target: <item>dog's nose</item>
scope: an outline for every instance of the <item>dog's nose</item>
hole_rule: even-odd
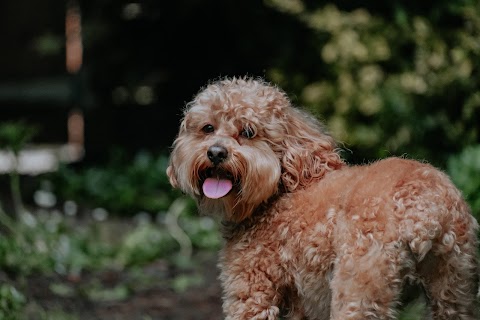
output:
[[[207,155],[210,160],[215,166],[219,164],[224,161],[227,157],[228,153],[227,149],[222,146],[217,145],[213,145],[208,149],[207,154]]]

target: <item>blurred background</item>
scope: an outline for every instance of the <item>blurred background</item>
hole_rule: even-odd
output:
[[[183,107],[207,82],[227,76],[260,76],[282,87],[296,105],[304,107],[321,119],[340,143],[342,154],[350,164],[359,164],[390,156],[403,156],[432,163],[450,175],[472,207],[473,214],[480,218],[480,4],[479,0],[393,1],[337,2],[297,0],[234,1],[225,0],[141,1],[105,0],[93,1],[19,0],[0,3],[0,29],[2,33],[0,67],[0,319],[221,319],[221,294],[216,277],[216,253],[221,244],[216,220],[197,216],[192,200],[171,189],[165,174],[169,148],[176,134]],[[400,319],[420,319],[423,314],[423,300],[415,300],[405,307]]]

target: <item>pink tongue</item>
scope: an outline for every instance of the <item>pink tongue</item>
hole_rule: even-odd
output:
[[[207,178],[204,182],[202,188],[205,195],[209,198],[213,199],[217,199],[222,197],[226,195],[232,188],[232,183],[231,181],[227,179]]]

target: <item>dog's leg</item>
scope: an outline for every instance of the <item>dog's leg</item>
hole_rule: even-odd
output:
[[[272,284],[265,281],[264,284],[258,282],[259,279],[257,274],[256,284],[251,284],[246,281],[242,281],[238,278],[230,285],[224,286],[224,297],[223,308],[226,320],[248,320],[252,319],[259,320],[276,320],[280,312],[279,308],[276,305],[275,300],[278,300]]]
[[[279,305],[282,300],[281,291],[278,287],[282,284],[281,274],[279,266],[272,261],[267,261],[269,256],[262,253],[252,257],[244,256],[237,259],[231,259],[225,260],[221,267],[221,273],[220,278],[224,292],[223,310],[227,320],[276,320],[280,313]]]
[[[399,303],[401,293],[402,279],[401,274],[403,270],[401,262],[407,254],[398,243],[391,243],[383,245],[375,240],[370,239],[370,241],[363,239],[355,242],[344,248],[342,254],[337,257],[331,284],[332,293],[331,320],[382,319],[396,319],[396,308]]]
[[[432,257],[435,261],[432,263],[428,263],[429,268],[422,268],[422,275],[432,314],[432,319],[438,320],[455,319],[472,320],[477,319],[475,309],[475,300],[477,291],[478,279],[478,273],[477,264],[475,260],[476,253],[474,247],[468,243],[462,246],[459,246],[458,251],[450,251],[446,256]]]
[[[446,190],[443,203],[432,203],[427,199],[415,199],[416,211],[412,208],[405,211],[405,218],[401,225],[404,236],[409,242],[409,246],[418,261],[417,271],[424,285],[431,309],[432,319],[436,320],[449,319],[478,319],[475,315],[475,297],[477,292],[478,278],[477,253],[477,242],[476,238],[478,227],[477,223],[455,190],[451,188]],[[419,206],[423,210],[418,210]]]

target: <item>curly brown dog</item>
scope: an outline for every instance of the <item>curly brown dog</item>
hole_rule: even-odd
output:
[[[220,266],[224,297],[223,307],[226,319],[277,319],[280,315],[290,319],[395,319],[403,286],[408,283],[417,283],[424,287],[432,319],[476,319],[474,307],[477,284],[477,223],[460,193],[445,174],[427,164],[399,158],[391,158],[363,166],[348,166],[340,157],[334,141],[313,117],[293,107],[284,92],[260,79],[234,78],[213,82],[202,90],[186,108],[167,171],[171,184],[195,198],[201,212],[222,217],[224,227],[225,245],[221,253]]]

